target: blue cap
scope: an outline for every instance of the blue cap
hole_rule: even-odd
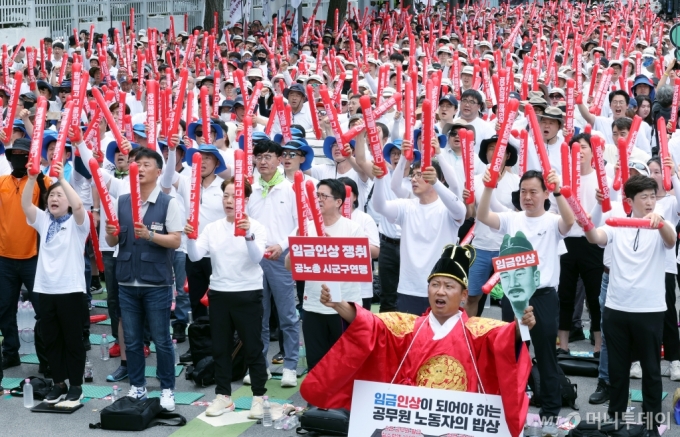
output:
[[[17,129],[21,130],[24,134],[24,138],[31,138],[28,134],[24,124],[22,120],[18,119],[15,119],[13,123],[13,129]]]
[[[312,148],[305,139],[299,138],[294,138],[284,145],[282,149],[297,150],[303,152],[305,157],[305,161],[300,164],[300,170],[305,171],[311,168],[314,157],[314,152]]]
[[[115,164],[115,155],[116,151],[118,148],[118,144],[116,141],[112,141],[108,143],[106,150],[105,156],[108,161]],[[132,142],[130,143],[133,149],[140,147],[137,143]]]
[[[270,140],[270,138],[263,132],[259,131],[255,131],[253,132],[252,133],[252,141]],[[239,149],[244,150],[244,147],[245,135],[241,135],[238,140]]]
[[[402,150],[402,145],[403,141],[402,138],[386,144],[383,149],[383,156],[386,162],[391,163],[391,157],[390,159],[391,150],[395,148]],[[420,161],[420,154],[419,150],[415,149],[413,151],[414,157],[414,161]]]
[[[292,138],[304,138],[303,132],[301,131],[297,128],[293,127],[290,128]],[[282,133],[278,133],[274,135],[273,140],[275,142],[281,144],[283,140],[283,135]]]
[[[198,127],[202,127],[202,119],[197,120],[197,121],[190,124],[187,130],[187,136],[192,140],[196,141],[195,131]],[[223,138],[223,132],[221,127],[217,124],[211,121],[210,126],[216,130],[216,135],[215,140],[219,140],[219,139]]]
[[[332,146],[338,142],[334,136],[329,136],[325,138],[323,145],[323,150],[324,154],[328,159],[333,160],[334,160],[332,153]],[[351,148],[354,149],[355,145],[355,141],[351,139],[350,144]]]
[[[133,133],[143,138],[147,138],[147,135],[145,129],[145,125],[140,123],[139,123],[132,126]]]
[[[202,144],[197,148],[191,148],[186,152],[185,159],[185,163],[191,164],[194,153],[208,153],[214,155],[218,161],[218,165],[213,173],[218,174],[226,170],[227,167],[221,154],[217,148],[213,145]]]

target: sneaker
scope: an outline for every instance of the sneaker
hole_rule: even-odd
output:
[[[211,417],[215,417],[232,411],[236,408],[232,400],[229,396],[218,394],[211,404],[206,410],[205,415]]]
[[[143,350],[145,359],[146,358],[148,358],[151,352],[149,346],[145,345]]]
[[[172,338],[173,340],[177,340],[177,343],[182,343],[186,341],[186,325],[183,323],[177,323],[173,325],[173,329]]]
[[[248,413],[248,419],[263,419],[263,400],[261,396],[253,396],[251,406],[251,408]]]
[[[284,355],[280,352],[279,351],[272,359],[272,364],[277,364],[279,365],[284,363]]]
[[[94,284],[90,287],[90,291],[91,295],[98,295],[103,293],[103,289],[101,286],[101,284]]]
[[[596,390],[589,398],[589,403],[594,405],[598,405],[607,402],[610,398],[610,394],[609,392],[610,388],[608,384],[602,379],[598,379],[598,384]]]
[[[637,379],[641,379],[642,377],[642,372],[641,368],[640,363],[638,360],[631,365],[630,372],[630,378]]]
[[[91,343],[89,337],[89,332],[87,332],[83,334],[83,344],[85,351],[90,351],[92,348]]]
[[[559,355],[570,355],[570,351],[568,349],[566,350],[562,348],[557,348],[556,354]]]
[[[282,374],[281,387],[297,387],[297,374],[295,370],[291,369],[285,369],[284,367]]]
[[[120,349],[120,345],[118,343],[114,343],[114,344],[109,350],[109,356],[112,358],[120,357],[121,353]]]
[[[243,384],[246,385],[251,385],[251,380],[249,372],[244,378],[243,380]],[[268,380],[272,379],[272,375],[269,369],[267,369],[267,380]]]
[[[571,329],[569,336],[569,342],[572,343],[578,341],[585,340],[586,338],[584,332],[582,328]]]
[[[188,351],[180,356],[180,363],[191,363],[192,361],[192,359],[191,350],[188,350]]]
[[[133,385],[131,385],[129,390],[127,396],[139,400],[143,400],[147,398],[147,392],[146,387],[137,387]]]
[[[60,384],[56,384],[48,394],[44,397],[45,402],[52,404],[60,402],[62,399],[66,398],[68,391],[67,387],[63,386],[63,388]]]
[[[175,410],[175,399],[173,390],[169,389],[163,389],[161,393],[160,400],[161,407],[166,411],[170,411],[170,412]]]
[[[68,391],[65,398],[66,401],[79,401],[83,399],[83,392],[82,387],[78,387],[72,386],[68,389]]]
[[[679,360],[675,360],[671,362],[670,367],[670,379],[673,381],[680,381],[680,362]]]
[[[126,366],[121,365],[111,374],[106,377],[107,382],[115,382],[120,381],[128,377],[128,370]]]
[[[21,365],[20,357],[18,355],[14,355],[10,356],[4,355],[2,358],[2,369],[5,370],[12,367],[16,367]]]

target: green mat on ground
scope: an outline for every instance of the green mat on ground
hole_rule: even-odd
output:
[[[18,388],[23,378],[8,378],[6,377],[2,379],[2,387],[5,389],[11,389]]]
[[[94,301],[93,299],[93,306],[100,308],[108,308],[108,304],[107,301]]]
[[[175,399],[175,403],[181,405],[190,405],[194,402],[203,397],[204,395],[203,393],[191,392],[174,392]],[[159,398],[161,395],[161,391],[153,391],[148,393],[148,398]]]
[[[102,335],[96,334],[90,334],[89,340],[92,345],[100,345],[102,340]],[[113,339],[107,335],[107,339],[109,340],[109,346],[111,346],[113,342]]]
[[[642,395],[642,391],[640,390],[630,390],[631,394],[631,401],[636,402],[642,402],[643,400]],[[669,394],[666,392],[662,392],[662,400],[666,398],[665,397]]]
[[[155,343],[153,342],[151,342],[150,346],[150,350],[152,353],[156,353]]]
[[[588,330],[583,330],[585,338],[589,340],[590,338],[590,331]]]
[[[25,355],[20,357],[20,359],[22,363],[31,364],[39,364],[39,360],[36,354],[28,354],[30,355]]]
[[[145,377],[156,377],[156,371],[157,367],[155,366],[145,366]],[[175,365],[175,376],[178,377],[182,372],[184,368],[185,367],[181,365],[177,365],[176,367]]]
[[[250,410],[252,403],[253,396],[245,396],[238,399],[234,400],[235,408],[241,410]],[[269,398],[270,402],[280,404],[282,405],[288,402],[287,400],[279,399],[275,399]]]
[[[111,325],[111,319],[109,318],[103,321],[95,323],[98,325]]]
[[[100,399],[104,398],[112,393],[112,386],[106,386],[86,385],[82,385],[83,393],[84,398],[95,398]]]

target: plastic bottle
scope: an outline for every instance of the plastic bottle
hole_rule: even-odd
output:
[[[306,354],[306,348],[303,341],[300,341],[299,346],[299,351],[298,364],[302,366],[303,367],[307,367]]]
[[[539,422],[540,421],[534,420],[534,422],[532,423],[527,431],[526,436],[529,437],[541,437],[542,433],[542,428]]]
[[[23,387],[23,397],[24,407],[27,408],[32,408],[34,403],[34,399],[33,388],[31,384],[30,383],[30,379],[27,378]]]
[[[112,394],[111,397],[112,403],[119,399],[119,387],[116,385],[114,385],[112,390]]]
[[[273,425],[271,411],[271,407],[268,396],[263,396],[263,417],[262,422],[263,426],[267,427],[271,427]]]
[[[29,355],[30,354],[32,354],[36,352],[35,347],[35,336],[34,329],[32,328],[27,328],[24,330],[25,334],[25,339],[27,343],[27,347]]]
[[[176,339],[174,339],[172,340],[173,344],[174,360],[174,364],[177,365],[180,363],[180,356]]]
[[[193,315],[191,310],[189,310],[187,314],[188,316],[188,324],[193,324]]]
[[[89,383],[93,382],[93,366],[91,362],[87,356],[86,358],[84,374],[84,381],[88,383]]]
[[[101,344],[100,345],[101,355],[101,359],[105,361],[109,360],[110,357],[109,352],[109,341],[106,334],[102,334]]]

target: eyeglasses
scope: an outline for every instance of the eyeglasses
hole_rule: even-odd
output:
[[[257,162],[266,161],[270,161],[276,157],[276,155],[264,154],[266,155],[258,155],[254,157],[254,161]]]
[[[460,101],[462,105],[475,105],[479,104],[477,100],[473,99],[464,99]]]
[[[301,156],[303,155],[293,151],[284,151],[281,156],[284,158],[294,158],[297,156]]]
[[[322,200],[335,199],[334,196],[323,193],[317,192],[317,197]]]
[[[564,98],[562,95],[558,94],[552,94],[548,97],[555,99]]]
[[[458,129],[451,129],[449,133],[449,137],[457,137],[458,135]]]
[[[418,179],[422,179],[423,176],[422,172],[414,172],[409,176],[409,180]]]

